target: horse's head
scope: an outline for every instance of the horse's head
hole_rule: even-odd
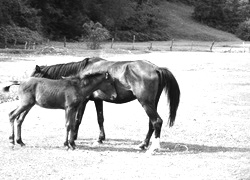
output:
[[[49,78],[50,80],[50,77],[44,69],[46,66],[39,66],[37,64],[34,70],[31,74],[31,77],[38,77]]]
[[[114,79],[112,77],[108,72],[103,73],[97,72],[99,73],[91,73],[86,75],[82,78],[83,86],[85,87],[94,84],[98,84],[98,86],[97,90],[93,92],[93,96],[96,97],[100,97],[104,98],[108,100],[114,100],[117,96],[117,94],[114,83]]]

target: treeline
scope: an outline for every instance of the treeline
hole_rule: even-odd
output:
[[[200,22],[219,29],[233,33],[245,40],[250,40],[250,23],[249,19],[250,13],[250,4],[248,0],[0,0],[0,46],[9,43],[14,44],[32,42],[41,42],[44,38],[52,40],[62,40],[65,38],[68,40],[77,41],[90,38],[89,33],[92,32],[93,28],[97,28],[95,32],[105,32],[105,39],[112,38],[123,41],[131,41],[134,35],[136,36],[136,41],[161,40],[170,40],[166,30],[167,26],[166,22],[159,9],[159,4],[163,1],[181,2],[190,5],[194,7],[193,18]],[[91,38],[95,38],[95,33],[93,33]]]
[[[195,8],[194,9],[193,17],[198,21],[209,26],[225,31],[235,34],[240,38],[244,40],[250,40],[250,4],[249,0],[196,0],[193,4]]]
[[[87,33],[84,29],[84,24],[92,22],[101,24],[101,26],[108,30],[110,38],[114,37],[118,40],[127,41],[127,40],[131,41],[133,35],[136,35],[137,41],[150,40],[167,40],[168,38],[167,34],[161,31],[161,20],[162,18],[157,7],[157,3],[161,0],[0,0],[0,42],[12,41],[14,43],[22,43],[28,40],[31,41],[41,41],[43,37],[53,40],[61,40],[66,37],[69,40],[79,40],[84,39]]]

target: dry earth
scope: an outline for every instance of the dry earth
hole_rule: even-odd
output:
[[[60,110],[50,110],[34,107],[28,115],[23,125],[23,140],[27,146],[23,148],[17,146],[13,149],[9,148],[8,139],[10,130],[8,118],[8,113],[15,108],[17,102],[4,103],[0,105],[0,115],[1,119],[0,132],[0,179],[142,179],[210,179],[233,180],[250,179],[250,82],[250,53],[226,53],[164,52],[156,52],[158,53],[117,55],[100,53],[100,56],[111,60],[127,60],[146,59],[160,66],[168,67],[176,77],[181,89],[181,100],[175,126],[168,129],[167,121],[168,109],[167,111],[166,96],[162,96],[159,105],[159,113],[165,121],[163,125],[161,143],[162,149],[153,156],[148,156],[144,151],[140,151],[137,147],[140,141],[144,139],[147,131],[148,118],[140,105],[137,101],[120,105],[104,103],[105,126],[107,141],[99,147],[92,146],[98,135],[98,128],[94,106],[92,102],[88,104],[80,130],[79,138],[76,142],[78,148],[74,151],[68,151],[63,148],[64,132],[64,112]],[[2,54],[0,58],[1,85],[13,75],[13,78],[27,76],[29,70],[33,68],[35,64],[52,64],[80,60],[84,57],[62,56],[54,56],[8,57]]]

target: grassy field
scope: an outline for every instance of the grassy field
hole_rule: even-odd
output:
[[[77,61],[90,56],[99,56],[111,60],[127,60],[146,59],[160,66],[169,68],[175,76],[180,86],[181,92],[181,100],[174,128],[169,129],[166,118],[168,114],[166,103],[166,97],[162,95],[159,105],[159,113],[164,121],[161,139],[162,149],[154,156],[147,156],[144,151],[140,151],[137,146],[145,137],[148,125],[148,119],[141,105],[136,101],[120,105],[104,103],[105,127],[107,138],[103,145],[98,147],[92,146],[98,135],[98,128],[94,105],[91,101],[87,106],[80,129],[79,138],[76,142],[78,148],[74,151],[67,151],[63,148],[64,132],[64,114],[62,110],[50,110],[34,107],[28,115],[23,125],[23,140],[27,146],[23,148],[17,146],[13,149],[9,149],[8,140],[9,130],[8,113],[17,106],[17,101],[2,103],[0,107],[1,124],[0,133],[0,179],[154,179],[221,179],[234,180],[250,178],[250,136],[249,132],[250,124],[249,117],[250,93],[249,83],[250,53],[193,52],[181,52],[159,51],[129,50],[125,48],[106,48],[101,50],[89,51],[79,48],[67,47],[68,55],[59,55],[63,48],[60,43],[53,45],[59,54],[30,54],[22,55],[1,53],[0,69],[1,85],[10,79],[22,79],[28,77],[35,64],[53,64],[65,62]],[[16,90],[12,88],[12,94],[16,95]]]
[[[170,35],[171,39],[183,40],[215,41],[239,41],[239,40],[236,36],[207,26],[203,24],[197,22],[193,20],[192,15],[193,11],[193,7],[179,3],[165,2],[167,1],[163,2],[160,9],[163,17],[164,17],[166,26],[165,31]]]

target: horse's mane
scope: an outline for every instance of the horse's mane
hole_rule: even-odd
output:
[[[84,60],[77,62],[72,62],[63,64],[59,64],[48,66],[40,66],[42,72],[47,75],[52,79],[60,79],[63,75],[64,77],[71,76],[77,76],[79,72],[87,66],[89,59],[90,58],[85,58]]]
[[[87,74],[83,76],[83,79],[89,79],[94,78],[98,76],[99,76],[104,74],[100,72],[96,72],[96,73]]]

